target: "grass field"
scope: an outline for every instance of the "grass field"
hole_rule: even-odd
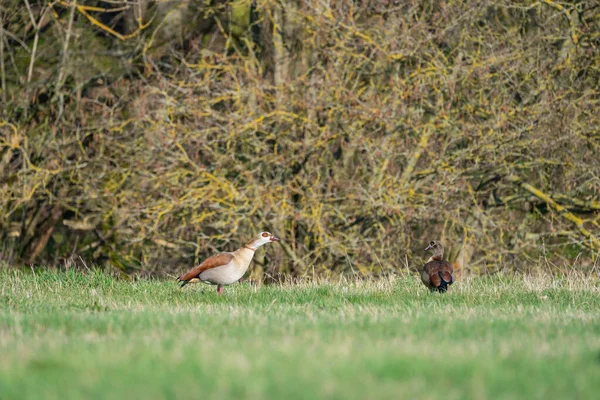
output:
[[[236,285],[226,288],[224,296],[217,297],[213,287],[197,285],[180,290],[174,281],[123,281],[101,273],[54,272],[21,273],[0,269],[0,399],[132,399],[199,398],[203,399],[250,398],[305,399],[309,398],[370,399],[419,398],[423,399],[510,398],[544,399],[597,398],[600,388],[600,292],[598,280],[581,276],[555,277],[502,277],[462,279],[445,295],[429,294],[414,275],[370,282],[266,286]]]

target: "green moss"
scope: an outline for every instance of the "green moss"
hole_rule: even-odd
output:
[[[250,24],[250,20],[251,0],[237,0],[232,2],[231,3],[231,10],[230,31],[233,36],[237,38],[243,35],[247,30]]]

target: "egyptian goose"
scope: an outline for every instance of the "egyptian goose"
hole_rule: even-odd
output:
[[[238,281],[247,271],[256,250],[263,245],[272,242],[280,241],[274,235],[268,232],[262,232],[239,249],[233,252],[226,252],[217,254],[206,259],[196,267],[177,278],[182,287],[189,283],[203,282],[217,285],[217,294],[223,294],[223,285],[229,285]]]
[[[452,265],[443,259],[444,251],[442,244],[437,240],[435,241],[431,241],[425,250],[430,250],[434,253],[427,261],[420,273],[422,282],[432,291],[437,291],[441,293],[448,291],[448,286],[452,284],[454,279],[454,273]]]

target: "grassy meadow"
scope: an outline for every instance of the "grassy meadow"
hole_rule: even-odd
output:
[[[600,390],[600,289],[597,279],[575,274],[562,277],[526,276],[502,276],[462,279],[445,295],[428,293],[415,274],[363,282],[308,283],[296,285],[253,286],[247,283],[227,287],[223,296],[217,297],[213,287],[197,285],[180,290],[174,281],[143,280],[128,282],[103,273],[55,272],[21,272],[0,269],[0,399],[91,399],[142,398],[262,399],[267,398],[396,399],[400,398],[443,399],[525,398],[530,399],[595,398]]]

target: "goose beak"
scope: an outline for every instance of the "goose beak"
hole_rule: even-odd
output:
[[[433,247],[430,245],[429,244],[427,248],[425,248],[425,251],[429,250]]]
[[[271,243],[272,242],[276,242],[280,240],[281,239],[276,238],[278,237],[272,236],[270,238]]]

